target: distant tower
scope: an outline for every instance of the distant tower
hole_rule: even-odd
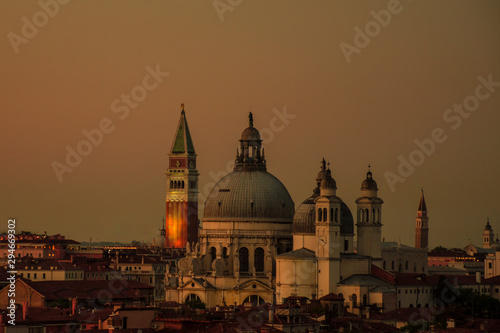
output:
[[[197,242],[199,221],[198,218],[198,177],[199,173],[196,169],[196,154],[189,130],[184,109],[184,104],[181,104],[181,115],[169,157],[169,167],[166,173],[167,178],[166,185],[167,189],[166,202],[166,243],[167,247],[180,248],[184,248],[187,242]]]
[[[489,222],[489,218],[487,218],[487,223],[484,230],[483,235],[483,248],[487,249],[492,248],[492,246],[494,243],[494,233]]]
[[[381,220],[381,207],[383,203],[383,200],[377,196],[378,187],[376,182],[373,178],[369,167],[366,178],[363,182],[361,188],[361,196],[355,201],[357,205],[357,254],[370,256],[381,261],[381,229],[382,225]]]
[[[425,200],[423,190],[422,191],[421,196],[418,208],[416,221],[415,244],[415,248],[420,249],[428,249],[428,230],[429,232],[428,223],[429,218],[428,218]]]

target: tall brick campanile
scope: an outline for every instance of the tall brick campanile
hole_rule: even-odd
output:
[[[429,233],[428,224],[429,219],[427,215],[427,210],[423,190],[421,196],[417,213],[416,223],[415,244],[415,248],[420,249],[428,249],[428,231]]]
[[[198,172],[196,168],[196,154],[189,130],[184,108],[184,104],[181,104],[181,115],[169,157],[169,167],[166,173],[166,186],[167,190],[166,201],[166,247],[177,248],[184,248],[187,242],[197,242],[199,222],[198,217]]]

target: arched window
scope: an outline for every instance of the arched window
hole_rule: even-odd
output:
[[[325,221],[326,223],[327,219],[327,208],[324,208],[323,211],[323,221]]]
[[[369,220],[369,210],[367,209],[365,209],[365,222],[368,222]]]
[[[185,302],[191,302],[196,301],[201,302],[201,300],[199,296],[195,294],[189,294],[186,298]]]
[[[363,306],[366,306],[367,304],[367,295],[366,294],[362,296],[364,297],[361,299],[363,299],[362,303],[363,301]]]
[[[245,247],[244,247],[239,250],[240,269],[240,272],[248,272],[249,268],[249,250]]]
[[[391,269],[394,270],[395,265],[394,260],[393,260],[391,264]]]
[[[335,211],[335,221],[338,222],[339,220],[339,215],[338,208],[336,208]]]
[[[408,261],[406,261],[405,264],[405,270],[408,270]]]
[[[357,307],[357,296],[356,294],[352,294],[351,299],[353,309],[355,307]]]
[[[227,247],[223,247],[222,254],[223,258],[226,259],[228,258],[228,253],[227,255],[228,250]]]
[[[170,187],[172,190],[173,186],[173,181],[170,181]]]
[[[264,299],[261,297],[257,295],[251,295],[246,298],[245,299],[243,303],[252,303],[253,306],[261,305],[265,303]]]
[[[372,214],[373,222],[376,222],[376,212],[375,214],[376,210],[374,209],[372,209]]]
[[[264,250],[260,247],[259,247],[255,249],[254,254],[254,263],[256,272],[263,272],[264,270]]]
[[[322,221],[322,209],[320,208],[318,208],[318,221]]]
[[[383,264],[383,269],[386,269],[386,263],[384,259]]]
[[[212,263],[216,258],[216,249],[215,247],[211,247],[209,251],[210,251],[211,261]]]
[[[181,183],[181,188],[184,189],[185,185],[183,180]]]
[[[331,208],[330,211],[330,222],[333,222],[334,220],[334,208]],[[336,222],[336,217],[335,220]]]

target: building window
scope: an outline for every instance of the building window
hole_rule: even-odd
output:
[[[211,259],[211,263],[212,262],[216,259],[216,249],[215,247],[211,247],[209,251]]]
[[[395,265],[394,260],[393,260],[391,264],[391,269],[394,270]]]
[[[189,294],[186,298],[185,302],[193,302],[193,301],[197,302],[201,302],[201,300],[199,296],[195,294]]]
[[[357,296],[356,294],[352,294],[351,298],[352,300],[352,305],[353,309],[355,307],[357,307]]]
[[[261,297],[257,295],[253,295],[246,297],[243,303],[252,303],[253,306],[261,305],[265,303],[264,299]]]
[[[320,207],[318,210],[318,221],[322,221],[322,210]]]
[[[334,208],[331,208],[330,211],[330,222],[333,222],[334,218]]]
[[[196,182],[195,181],[191,181],[190,183],[190,187],[191,189],[195,189],[196,187]]]
[[[489,269],[493,268],[492,267],[492,263],[490,261],[488,264]]]
[[[264,270],[264,250],[260,247],[258,248],[256,248],[254,252],[254,263],[256,272],[263,272]]]
[[[240,272],[248,272],[249,268],[249,252],[247,248],[245,247],[244,247],[239,250],[240,269]]]
[[[323,221],[325,221],[326,223],[327,219],[327,208],[324,208],[323,211]]]
[[[344,251],[348,251],[349,249],[349,242],[348,240],[344,240]],[[384,269],[385,267],[385,261],[384,263]]]

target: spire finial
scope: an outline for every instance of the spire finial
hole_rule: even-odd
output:
[[[184,112],[184,103],[181,103],[181,111]]]
[[[324,158],[324,156],[321,163],[322,166],[322,170],[325,171],[326,169],[326,162]]]
[[[371,165],[369,164],[368,163],[368,168],[369,170],[368,171],[370,172]]]
[[[252,112],[249,112],[249,127],[253,127],[253,116]]]

